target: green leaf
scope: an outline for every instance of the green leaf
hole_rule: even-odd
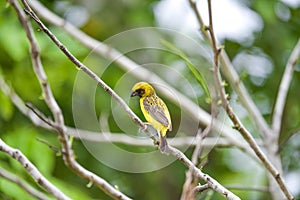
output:
[[[201,86],[204,91],[206,94],[208,98],[209,103],[211,100],[210,92],[209,91],[208,86],[203,75],[198,71],[196,66],[194,65],[193,64],[184,53],[179,49],[169,42],[165,40],[161,40],[161,42],[164,46],[177,54],[178,54],[179,57],[183,59],[186,65],[189,69],[190,71],[196,79]]]

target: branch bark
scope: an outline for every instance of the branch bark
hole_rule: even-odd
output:
[[[20,178],[6,170],[1,167],[0,168],[0,176],[18,185],[22,188],[29,194],[33,197],[40,200],[48,200],[49,198],[43,193],[31,186],[31,185]]]
[[[220,96],[222,103],[222,105],[226,111],[234,126],[241,134],[248,143],[253,150],[257,156],[262,162],[265,167],[273,177],[276,181],[282,191],[287,199],[294,199],[293,195],[291,194],[285,184],[281,174],[271,162],[259,147],[253,137],[243,125],[240,121],[237,116],[233,111],[228,101],[223,82],[220,72],[219,65],[218,61],[221,50],[217,46],[216,40],[213,27],[212,12],[211,0],[208,0],[209,25],[206,30],[209,32],[210,38],[212,42],[212,47],[214,55],[214,64],[213,71],[216,83]]]
[[[27,158],[20,150],[12,148],[13,147],[8,146],[5,142],[0,139],[0,150],[16,160],[22,165],[27,172],[36,182],[38,184],[48,192],[54,197],[57,199],[62,200],[70,200],[70,198],[68,197],[57,188],[42,175],[39,171]]]
[[[268,138],[265,138],[265,144],[269,157],[271,161],[279,171],[282,174],[282,167],[281,160],[279,152],[279,138],[282,125],[282,118],[288,92],[289,87],[291,82],[295,66],[300,56],[300,39],[299,39],[290,56],[286,65],[285,69],[279,88],[272,118],[272,134],[270,134]],[[274,200],[278,200],[282,199],[282,195],[278,195],[278,187],[273,178],[269,178],[269,184],[270,192],[272,195]]]
[[[207,183],[210,189],[212,189],[219,193],[226,198],[230,200],[232,200],[236,199],[236,200],[240,199],[240,198],[228,190],[214,179],[208,175],[204,173],[191,162],[182,152],[175,148],[170,146],[170,151],[169,153],[176,157],[180,161],[192,171],[198,177]]]
[[[274,111],[272,119],[272,123],[273,135],[277,135],[279,137],[281,125],[282,123],[282,117],[284,109],[289,87],[291,82],[294,70],[294,68],[300,57],[300,39],[299,39],[292,52],[290,56],[286,65],[284,73],[280,84],[279,89],[277,96],[276,102],[274,107]]]
[[[238,95],[240,100],[243,105],[247,110],[252,120],[253,120],[260,131],[260,133],[263,137],[267,137],[270,133],[270,129],[268,125],[255,104],[251,98],[247,90],[244,85],[239,78],[239,77],[232,64],[225,50],[222,50],[219,55],[220,61],[222,65],[222,69],[221,70],[233,89]],[[212,41],[210,36],[207,31],[206,33],[207,28],[197,7],[197,1],[193,0],[189,0],[190,5],[198,21],[200,28],[201,31],[205,39],[211,43],[212,45]],[[217,43],[217,41],[214,42]]]
[[[196,137],[196,145],[194,149],[194,151],[192,155],[192,162],[193,162],[195,166],[197,166],[199,161],[198,161],[201,155],[204,148],[203,149],[204,140],[206,140],[209,133],[210,133],[213,126],[214,119],[217,117],[218,113],[218,109],[216,101],[215,91],[213,87],[210,87],[211,101],[211,120],[210,125],[206,127],[202,133],[199,132]],[[183,186],[183,189],[180,200],[187,200],[185,199],[194,200],[195,198],[195,192],[203,192],[199,188],[207,187],[208,185],[207,184],[199,186],[197,186],[198,180],[198,179],[193,176],[193,172],[194,171],[190,170],[186,173],[186,178],[185,182]],[[197,189],[195,188],[200,187]]]

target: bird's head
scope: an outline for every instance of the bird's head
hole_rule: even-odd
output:
[[[155,90],[154,89],[149,83],[143,82],[139,82],[135,84],[132,89],[131,96],[132,97],[137,96],[141,97],[145,97],[150,95],[155,94]]]

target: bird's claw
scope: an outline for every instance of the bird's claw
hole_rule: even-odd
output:
[[[145,133],[153,140],[154,145],[159,145],[159,140],[157,131],[155,130],[151,124],[152,123],[144,122],[144,127],[139,128],[140,133],[141,132],[144,132]],[[148,129],[147,133],[146,132],[147,128]],[[154,133],[155,131],[155,135]]]
[[[161,153],[168,155],[170,154],[170,150],[168,145],[162,146],[163,145],[159,145],[159,150],[160,148]]]
[[[146,122],[142,123],[144,124],[144,127],[140,127],[140,129],[139,130],[143,132],[147,130],[149,125],[152,125],[150,123]]]

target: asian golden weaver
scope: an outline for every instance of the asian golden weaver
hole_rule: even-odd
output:
[[[161,151],[163,152],[167,152],[168,148],[166,137],[167,130],[171,131],[172,128],[170,115],[167,107],[163,100],[159,98],[156,94],[154,89],[149,83],[143,82],[138,82],[133,86],[132,90],[131,97],[135,96],[139,96],[140,98],[140,105],[142,112],[145,117],[146,120],[158,131],[160,138],[160,142],[159,146]]]

